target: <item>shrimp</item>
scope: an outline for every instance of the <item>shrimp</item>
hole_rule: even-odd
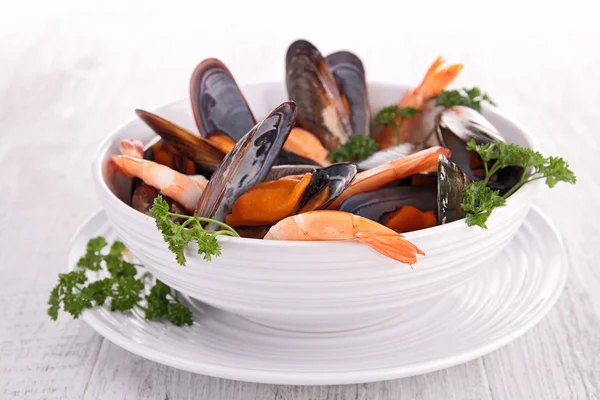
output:
[[[395,160],[390,161],[380,166],[358,173],[352,183],[346,189],[327,209],[338,209],[344,200],[355,194],[370,191],[378,188],[390,182],[423,172],[434,172],[437,168],[439,155],[450,156],[450,150],[439,146],[429,148]]]
[[[419,110],[423,110],[427,102],[441,93],[456,77],[463,68],[463,64],[458,64],[452,65],[446,68],[441,68],[445,61],[442,57],[438,57],[430,67],[423,80],[419,86],[407,92],[398,105],[400,108],[411,107]],[[395,127],[391,124],[385,126],[376,138],[381,150],[396,145],[397,145],[397,135]],[[413,134],[411,127],[413,123],[413,118],[406,118],[402,120],[398,117],[396,121],[399,125],[401,122],[400,134],[401,142],[410,142],[414,141]]]
[[[293,128],[290,133],[283,147],[286,150],[316,162],[323,166],[327,166],[331,163],[326,158],[329,152],[325,149],[317,137],[308,131],[300,128]]]
[[[373,221],[350,213],[338,211],[321,210],[299,214],[285,218],[271,228],[263,239],[270,240],[314,241],[349,240],[355,239],[369,246],[384,255],[398,261],[412,265],[417,262],[417,254],[425,256],[424,252],[397,232]]]
[[[120,142],[120,151],[122,155],[130,156],[136,158],[144,158],[144,151],[143,144],[139,140],[133,139],[125,139]]]
[[[164,195],[169,197],[179,203],[188,211],[193,213],[205,187],[207,184],[206,180],[202,180],[182,174],[170,168],[152,161],[125,155],[117,155],[111,157],[111,161],[118,172],[127,177],[136,177],[141,179],[147,184],[161,191]]]

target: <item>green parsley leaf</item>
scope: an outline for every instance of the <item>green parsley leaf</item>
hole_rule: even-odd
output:
[[[465,106],[481,112],[481,103],[485,101],[492,105],[496,106],[487,93],[483,92],[477,87],[474,87],[470,89],[465,88],[458,90],[446,90],[441,92],[436,98],[436,106],[450,107],[455,106]]]
[[[101,269],[101,263],[103,259],[101,252],[107,244],[105,239],[102,237],[97,237],[90,240],[87,245],[85,255],[81,257],[77,264],[79,267],[93,271],[97,271]]]
[[[168,204],[161,196],[157,196],[154,200],[150,213],[155,219],[156,225],[168,246],[169,250],[175,254],[176,260],[182,266],[186,265],[186,260],[184,252],[190,242],[195,241],[198,247],[198,254],[203,255],[206,261],[211,261],[213,257],[221,255],[220,246],[215,237],[219,235],[225,235],[239,237],[236,231],[225,223],[213,219],[194,216],[188,216],[172,213],[169,210]],[[225,229],[217,231],[206,230],[201,225],[205,222],[213,223]],[[173,221],[171,217],[181,218],[184,222]]]
[[[378,144],[372,139],[365,135],[355,135],[348,140],[345,144],[338,148],[331,150],[327,157],[334,163],[341,162],[357,162],[369,156],[378,150]]]
[[[155,285],[151,288],[150,292],[146,297],[147,306],[146,307],[145,317],[150,320],[158,319],[163,318],[167,316],[167,307],[169,302],[166,296],[171,293],[171,289],[166,285],[157,279]]]
[[[495,191],[490,188],[482,181],[477,181],[469,184],[463,192],[464,199],[461,206],[467,213],[467,225],[472,226],[477,225],[484,229],[487,229],[486,222],[491,213],[494,208],[502,206],[505,204],[505,199],[499,195],[499,191]]]
[[[468,226],[477,225],[486,229],[486,222],[493,209],[504,205],[507,198],[526,183],[540,179],[545,179],[547,185],[552,188],[559,182],[576,184],[576,177],[566,161],[557,157],[545,157],[541,154],[530,149],[514,144],[509,144],[502,142],[496,142],[478,145],[472,140],[466,144],[466,149],[477,153],[481,158],[486,168],[486,176],[482,181],[471,182],[463,193],[464,199],[462,207],[467,213],[467,222]],[[501,169],[515,166],[523,168],[523,173],[518,183],[502,196],[496,191],[492,191],[487,185],[491,177]]]
[[[171,292],[171,288],[160,281],[158,279],[152,288],[149,295],[146,297],[147,305],[145,317],[150,320],[161,318],[166,318],[172,323],[177,326],[187,325],[191,325],[193,322],[191,310],[180,303],[178,299]]]
[[[167,319],[172,323],[177,326],[192,325],[193,321],[193,316],[191,310],[183,305],[177,302],[169,302],[167,309]]]
[[[405,119],[415,117],[417,113],[422,111],[413,107],[407,107],[401,108],[396,105],[393,105],[382,108],[378,113],[375,118],[375,122],[377,126],[390,125],[394,126],[396,132],[397,140],[397,144],[401,143],[401,130],[403,123]]]
[[[111,302],[111,311],[126,311],[132,309],[141,299],[141,292],[144,288],[144,285],[142,281],[129,276],[130,277],[121,277],[115,280]]]
[[[407,107],[401,108],[396,105],[393,105],[382,108],[378,113],[375,118],[376,125],[381,126],[391,124],[395,124],[397,119],[414,118],[417,114],[422,111],[413,107]]]
[[[125,244],[115,241],[105,255],[102,250],[108,245],[103,237],[98,237],[89,240],[86,249],[86,253],[80,259],[75,270],[67,273],[58,274],[58,283],[50,292],[47,312],[52,320],[56,320],[61,307],[74,318],[78,318],[84,310],[94,307],[103,305],[109,300],[111,311],[127,312],[137,306],[145,310],[147,319],[156,319],[163,318],[178,326],[192,323],[192,314],[190,310],[178,301],[177,297],[172,294],[171,288],[159,281],[151,288],[150,293],[146,298],[147,308],[140,306],[145,288],[143,281],[136,278],[137,272],[136,265],[125,261],[122,256],[126,251]],[[87,271],[98,271],[104,268],[111,276],[88,283]],[[212,249],[212,254],[216,251]]]
[[[106,299],[112,296],[113,278],[106,278],[101,280],[95,281],[86,286],[81,289],[81,296],[89,300],[94,302],[95,306],[101,306],[105,304]]]

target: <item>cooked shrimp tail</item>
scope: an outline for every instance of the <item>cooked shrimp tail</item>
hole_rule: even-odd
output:
[[[417,262],[416,254],[425,255],[425,253],[401,235],[386,235],[376,234],[372,232],[358,232],[354,235],[360,242],[370,246],[377,251],[386,256],[407,264],[411,265]]]
[[[415,88],[407,92],[398,105],[401,108],[411,107],[423,111],[427,102],[440,94],[456,77],[463,67],[462,64],[457,64],[446,67],[442,67],[445,61],[442,57],[438,57],[429,68],[422,82]],[[386,125],[376,138],[381,150],[399,144],[398,139],[399,137],[401,142],[411,142],[415,141],[415,133],[413,127],[414,118],[403,118],[397,117],[395,123],[397,126],[401,126],[399,135],[396,127],[392,124]]]
[[[463,64],[457,64],[451,65],[445,68],[442,67],[445,61],[442,57],[438,57],[430,67],[425,76],[420,86],[416,89],[422,98],[426,99],[423,103],[423,105],[430,99],[437,96],[453,81],[463,68]]]

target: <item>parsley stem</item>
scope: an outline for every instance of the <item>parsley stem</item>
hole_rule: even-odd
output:
[[[524,168],[521,176],[519,182],[512,187],[507,193],[502,196],[506,199],[510,196],[524,184],[526,183],[526,180],[527,168]]]
[[[196,219],[194,218],[190,218],[187,220],[182,224],[181,223],[180,229],[185,227],[192,222],[196,221]]]
[[[234,229],[228,225],[226,223],[209,218],[196,216],[192,217],[185,215],[174,213],[168,212],[169,216],[172,216],[180,218],[187,219],[187,221],[182,224],[181,227],[185,226],[192,221],[197,220],[195,221],[213,223],[225,229],[230,232],[231,232],[230,236],[240,237],[238,233]]]
[[[489,174],[488,165],[488,163],[484,161],[483,163],[486,176],[486,178]]]
[[[435,127],[433,127],[425,137],[422,141],[421,144],[425,145],[435,131]]]

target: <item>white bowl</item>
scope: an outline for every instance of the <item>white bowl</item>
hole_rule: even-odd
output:
[[[411,270],[409,266],[389,259],[367,246],[356,242],[298,242],[219,237],[223,255],[208,263],[196,254],[193,244],[186,250],[187,266],[178,266],[151,218],[129,207],[131,180],[112,174],[108,162],[110,156],[119,152],[119,142],[126,138],[136,138],[147,144],[156,139],[156,135],[138,118],[134,117],[111,133],[100,147],[93,163],[93,178],[99,198],[110,220],[126,245],[158,279],[186,294],[221,309],[235,313],[262,324],[283,329],[305,331],[333,331],[364,327],[392,317],[413,303],[441,295],[478,273],[509,243],[521,225],[530,209],[538,185],[526,185],[509,198],[506,206],[495,210],[488,222],[488,230],[467,226],[463,220],[404,235],[426,253]],[[266,83],[242,87],[243,91],[255,115],[262,116],[287,99],[284,83]],[[483,113],[511,142],[538,149],[534,139],[517,124],[493,109],[486,109]],[[397,85],[369,84],[370,102],[374,112],[387,105],[396,103],[409,87]],[[197,133],[188,99],[157,108],[152,111]]]

